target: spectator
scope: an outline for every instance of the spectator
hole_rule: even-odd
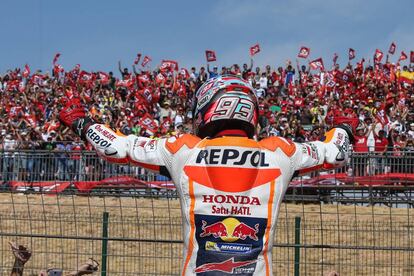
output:
[[[12,252],[15,258],[14,264],[10,276],[23,276],[24,267],[26,263],[31,259],[32,253],[24,246],[13,242],[9,242]],[[66,275],[73,276],[78,276],[92,274],[97,271],[98,271],[99,267],[99,263],[94,259],[90,258],[85,263],[81,265],[75,270]],[[50,269],[46,270],[40,271],[39,276],[47,276],[51,270],[57,271],[55,269]],[[57,270],[61,272],[61,270]]]
[[[218,67],[216,66],[213,67],[213,71],[210,71],[210,68],[208,63],[207,65],[207,69],[209,76],[209,78],[213,78],[219,76],[218,69]]]

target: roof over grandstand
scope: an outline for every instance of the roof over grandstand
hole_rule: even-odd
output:
[[[108,1],[104,0],[84,1],[79,0],[67,1],[37,0],[33,1],[7,1],[2,4],[3,11],[0,21],[2,28],[2,42],[0,46],[0,74],[11,68],[18,66],[23,67],[27,62],[33,68],[50,69],[53,57],[57,52],[62,53],[60,61],[65,68],[70,68],[79,63],[87,70],[114,70],[119,59],[126,66],[130,66],[138,52],[152,57],[152,68],[156,67],[162,59],[173,59],[179,61],[181,66],[188,67],[205,65],[204,51],[208,48],[217,52],[217,66],[249,62],[249,47],[259,42],[262,51],[255,56],[255,64],[259,66],[282,64],[288,59],[295,59],[301,46],[308,46],[311,50],[310,59],[322,57],[329,66],[334,53],[338,53],[340,65],[348,62],[348,49],[353,48],[356,52],[356,60],[364,57],[371,60],[376,48],[380,48],[386,53],[391,42],[395,42],[398,50],[392,59],[397,60],[401,51],[410,52],[414,44],[414,29],[411,21],[414,2],[409,0],[402,0],[397,3],[385,0],[349,1],[298,0],[290,1],[279,1],[263,0],[259,1],[235,0],[199,2],[195,1]]]

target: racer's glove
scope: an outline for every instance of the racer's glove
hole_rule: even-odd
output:
[[[79,136],[83,139],[86,137],[84,135],[89,127],[90,126],[95,123],[91,118],[87,117],[85,110],[81,103],[79,99],[74,99],[72,100],[64,100],[63,104],[66,105],[59,113],[59,120],[65,125],[69,127]]]

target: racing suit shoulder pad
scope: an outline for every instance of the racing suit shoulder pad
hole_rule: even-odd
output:
[[[167,139],[166,143],[165,144],[166,149],[171,153],[174,154],[177,152],[185,145],[190,149],[195,147],[201,140],[199,137],[189,134],[185,134],[175,139]]]
[[[282,150],[286,155],[290,157],[295,153],[296,149],[296,147],[294,143],[285,139],[285,138],[273,136],[264,139],[259,142],[262,147],[267,149],[271,151],[276,151],[278,148]]]

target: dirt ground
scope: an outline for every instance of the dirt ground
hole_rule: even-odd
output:
[[[11,240],[27,245],[31,249],[33,256],[26,266],[26,275],[33,275],[42,268],[58,267],[67,271],[91,257],[102,263],[102,250],[103,212],[109,212],[108,234],[111,239],[108,243],[108,275],[179,275],[182,252],[182,244],[178,241],[182,240],[181,217],[178,200],[128,197],[100,197],[33,195],[2,193],[0,197],[0,268],[2,275],[7,275],[13,262],[7,242]],[[298,250],[300,275],[323,275],[333,270],[340,272],[340,275],[414,275],[414,218],[412,209],[380,207],[364,207],[333,205],[299,204],[282,204],[275,239],[276,246],[273,250],[273,267],[276,275],[294,275],[295,260],[295,216],[300,218],[300,243],[304,247]],[[320,248],[327,244],[330,248]]]

